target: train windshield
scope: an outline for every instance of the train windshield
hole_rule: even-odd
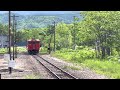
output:
[[[39,44],[39,42],[33,41],[32,42],[28,42],[28,44]]]

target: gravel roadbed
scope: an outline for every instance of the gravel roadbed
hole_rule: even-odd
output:
[[[6,61],[4,60],[4,56],[2,55],[0,55],[0,69],[1,79],[54,79],[48,71],[34,59],[31,55],[19,54],[17,58],[15,60],[15,66],[12,72],[12,74],[9,74],[8,69],[8,61]],[[83,67],[79,66],[76,64],[66,62],[62,60],[56,58],[49,55],[40,55],[44,58],[54,64],[62,69],[63,69],[68,72],[80,79],[110,79],[108,78],[107,77],[103,75],[97,74],[93,71],[88,68]]]
[[[52,76],[50,75],[49,74],[45,69],[44,71],[45,67],[44,69],[43,66],[39,64],[36,60],[33,59],[31,55],[18,55],[18,57],[19,58],[15,59],[15,66],[13,70],[12,69],[12,74],[9,74],[8,67],[8,61],[5,61],[2,56],[1,60],[0,58],[0,69],[1,79],[52,79]]]

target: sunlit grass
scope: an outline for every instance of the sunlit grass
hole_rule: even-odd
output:
[[[80,53],[76,52],[72,52],[64,51],[65,52],[58,51],[54,52],[56,53],[52,53],[52,56],[54,56],[60,59],[64,60],[68,62],[77,63],[78,65],[82,65],[83,66],[88,67],[98,73],[101,74],[105,75],[111,78],[113,78],[120,79],[120,63],[113,60],[114,61],[110,61],[107,59],[102,60],[94,58],[87,58],[87,56],[84,56],[80,57],[82,56],[78,54],[82,53],[82,50]],[[67,68],[69,67],[65,67],[63,68]],[[84,53],[83,55],[85,55]]]
[[[39,52],[42,56],[44,54],[48,54],[47,48],[41,47],[40,48]]]
[[[0,48],[0,54],[4,54],[8,52],[8,49],[6,48]]]
[[[102,61],[98,60],[100,61],[96,60],[97,61],[93,60],[85,60],[84,63],[85,65],[92,69],[101,74],[107,75],[108,77],[115,78],[120,78],[120,64],[116,62],[104,61]]]
[[[24,76],[25,79],[40,79],[40,76],[32,74]]]
[[[17,52],[21,53],[22,52],[27,52],[27,51],[26,47],[17,47]],[[0,48],[0,54],[4,54],[8,53],[9,49],[7,48]],[[13,52],[13,47],[11,47],[11,52]]]
[[[27,52],[27,51],[26,47],[17,47],[17,52],[22,53],[23,52]]]
[[[27,48],[24,46],[25,47],[18,46],[17,48],[17,52],[20,53],[22,53],[27,52]],[[44,47],[40,48],[39,53],[42,54],[48,54],[47,48],[42,48]],[[10,49],[4,48],[0,48],[0,54],[4,54],[8,53],[8,50]],[[11,47],[11,53],[13,51],[13,47]]]

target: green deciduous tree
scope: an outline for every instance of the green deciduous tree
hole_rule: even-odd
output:
[[[81,27],[83,27],[80,29],[83,29],[85,33],[84,34],[84,35],[87,34],[87,38],[88,40],[92,40],[96,43],[96,47],[98,47],[95,49],[99,51],[99,55],[100,53],[100,52],[98,48],[101,48],[101,57],[104,58],[105,58],[106,55],[111,55],[112,49],[113,47],[114,49],[114,46],[118,48],[118,43],[120,43],[118,38],[120,37],[118,33],[120,29],[120,25],[119,27],[120,21],[119,22],[120,18],[120,12],[116,11],[88,11],[88,12],[87,11],[80,13],[83,15],[84,19],[85,20],[81,21],[82,25]]]

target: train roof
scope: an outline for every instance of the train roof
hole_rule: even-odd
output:
[[[41,41],[38,39],[28,39],[30,40],[26,40],[29,41]]]

